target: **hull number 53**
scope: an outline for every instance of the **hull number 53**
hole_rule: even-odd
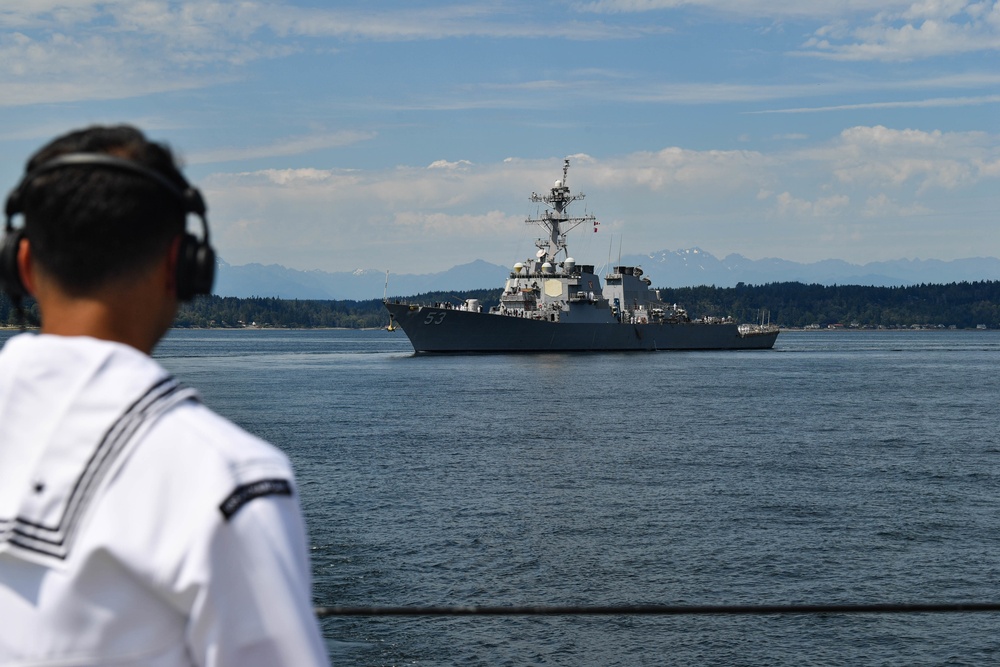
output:
[[[428,313],[424,321],[424,325],[440,325],[443,321],[447,313],[443,311],[433,312]]]

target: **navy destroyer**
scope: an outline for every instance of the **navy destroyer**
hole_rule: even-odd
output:
[[[569,159],[564,161],[562,180],[557,180],[547,195],[531,194],[531,201],[545,205],[544,214],[526,221],[547,229],[548,237],[536,240],[537,256],[513,265],[498,305],[486,311],[475,298],[460,304],[423,304],[387,299],[383,301],[390,315],[389,329],[402,328],[417,353],[477,353],[593,351],[724,350],[773,348],[779,329],[767,323],[739,324],[728,318],[705,317],[693,320],[678,304],[664,303],[639,266],[614,266],[602,285],[593,265],[579,264],[569,255],[566,242],[567,233],[583,223],[598,225],[594,215],[571,217],[567,209],[572,202],[585,198],[583,193],[572,194],[567,184]]]

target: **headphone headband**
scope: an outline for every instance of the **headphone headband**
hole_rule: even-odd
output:
[[[180,202],[185,213],[192,213],[204,219],[206,212],[206,205],[200,192],[184,181],[184,189],[180,188],[160,172],[134,161],[114,156],[105,153],[77,152],[64,154],[45,162],[28,172],[7,198],[5,209],[8,230],[11,226],[10,221],[13,216],[23,211],[23,195],[30,183],[40,176],[62,168],[78,166],[91,166],[115,169],[139,175],[158,184]],[[203,224],[206,242],[208,235],[208,226]]]

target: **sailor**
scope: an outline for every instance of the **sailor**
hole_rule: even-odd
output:
[[[305,530],[289,460],[281,452],[211,412],[149,356],[174,319],[179,300],[210,292],[215,264],[200,194],[183,179],[167,146],[150,142],[134,127],[92,127],[57,138],[30,158],[23,180],[8,198],[6,228],[0,247],[0,284],[15,301],[33,294],[40,310],[41,333],[14,336],[0,354],[0,664],[123,667],[325,665],[329,662],[312,608]],[[187,214],[200,217],[200,235],[185,232]],[[11,220],[23,213],[23,225],[16,228]]]

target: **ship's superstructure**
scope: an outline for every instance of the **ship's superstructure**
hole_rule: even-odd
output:
[[[738,325],[726,317],[691,320],[683,308],[663,302],[639,266],[615,266],[602,283],[593,265],[579,264],[568,254],[566,239],[568,232],[583,223],[599,224],[593,215],[574,217],[567,212],[570,204],[585,197],[582,193],[572,194],[567,184],[569,159],[563,165],[563,179],[556,181],[547,195],[531,194],[531,201],[546,205],[543,215],[525,221],[542,227],[549,233],[536,241],[536,257],[514,264],[497,306],[485,313],[475,299],[456,307],[447,304],[421,305],[386,300],[385,305],[390,313],[390,328],[402,327],[417,352],[603,351],[618,350],[720,349],[771,349],[778,334],[777,328],[763,323]]]

